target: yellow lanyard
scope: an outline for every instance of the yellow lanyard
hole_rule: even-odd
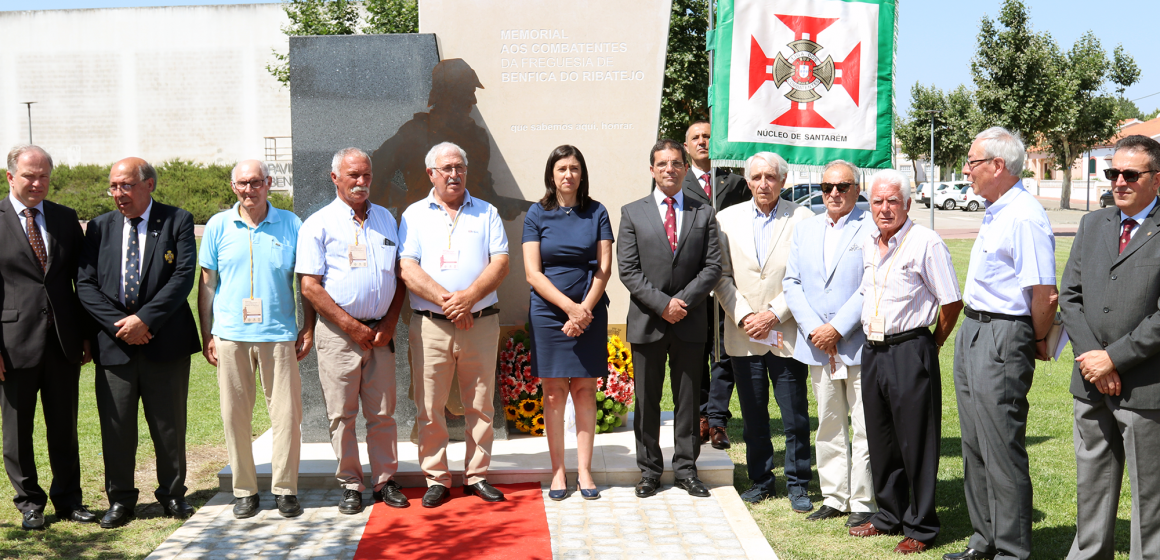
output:
[[[354,222],[358,224],[358,227],[354,228],[355,230],[355,246],[359,246],[359,235],[360,231],[365,231],[365,224],[369,219],[369,211],[367,220],[360,221],[357,215],[357,213],[352,216]]]
[[[904,235],[898,246],[895,250],[888,265],[888,269],[883,281],[883,291],[880,295],[878,291],[877,275],[878,267],[876,263],[873,278],[873,284],[875,296],[875,317],[879,317],[879,308],[882,297],[884,295],[886,286],[888,282],[889,275],[893,268],[893,264],[902,249],[904,244],[907,239],[910,232],[914,228],[913,224]]]
[[[456,216],[452,223],[448,233],[448,243],[447,248],[450,249],[451,245],[452,236],[458,221],[461,216],[463,212],[463,205],[461,205],[459,209],[456,213]]]

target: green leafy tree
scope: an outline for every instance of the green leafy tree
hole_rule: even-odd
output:
[[[361,31],[366,34],[411,33],[418,33],[418,5],[416,0],[366,0],[365,5],[367,12],[366,23]]]
[[[946,94],[934,86],[926,87],[917,82],[911,89],[912,102],[905,119],[896,119],[895,130],[901,149],[913,161],[929,158],[931,134],[931,111],[937,111],[934,115],[935,164],[940,167],[944,175],[960,168],[979,125],[979,117],[973,94],[963,85]],[[917,165],[914,171],[917,179]]]
[[[1145,121],[1151,120],[1157,118],[1160,114],[1160,108],[1158,108],[1149,113],[1139,115],[1140,120]]]
[[[1110,74],[1110,79],[1112,83],[1116,84],[1116,92],[1118,97],[1124,99],[1124,91],[1129,87],[1139,81],[1140,74],[1140,70],[1134,60],[1126,51],[1122,45],[1117,45],[1113,52],[1113,64]]]
[[[683,141],[685,130],[692,121],[709,118],[708,94],[709,76],[709,57],[705,47],[708,22],[708,0],[673,0],[670,22],[658,137],[666,137]]]

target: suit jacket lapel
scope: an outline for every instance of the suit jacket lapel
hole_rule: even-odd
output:
[[[711,205],[710,200],[701,186],[698,179],[690,169],[686,174],[683,184],[683,189],[686,197],[690,196],[699,201],[706,204]]]
[[[39,270],[40,264],[31,246],[29,239],[26,234],[21,223],[22,216],[17,213],[8,197],[4,197],[0,202],[0,213],[2,213],[3,220],[8,228],[12,239],[19,240],[20,247],[18,250],[24,253],[29,258],[31,263]]]
[[[830,269],[826,271],[826,281],[827,285],[831,281],[840,261],[846,256],[847,249],[854,238],[863,225],[863,221],[858,219],[862,211],[855,207],[847,219],[843,232],[836,249],[835,256]],[[824,221],[823,227],[829,227]]]
[[[661,220],[658,207],[656,204],[654,196],[650,194],[646,198],[641,200],[642,206],[642,210],[645,215],[645,219],[652,227],[653,234],[663,241],[663,246],[668,248],[669,244],[662,220]],[[666,252],[672,259],[674,252],[670,250]],[[638,251],[641,246],[638,239]]]
[[[46,275],[51,271],[55,257],[59,255],[60,249],[58,241],[60,224],[55,211],[56,209],[52,207],[46,202],[44,205],[45,212],[44,212],[46,235],[45,241],[47,254]]]
[[[142,284],[142,293],[144,293],[145,280],[147,277],[148,271],[153,259],[153,254],[156,248],[158,238],[163,222],[168,217],[168,213],[163,209],[164,207],[154,201],[150,216],[149,221],[146,225],[146,238],[142,256],[143,258],[140,267],[140,276]]]
[[[696,216],[696,212],[690,205],[689,200],[685,200],[681,211],[682,215],[680,230],[678,234],[678,244],[676,249],[673,253],[674,260],[685,244],[690,233]]]
[[[1120,233],[1119,211],[1116,211],[1108,214],[1106,221],[1100,234],[1105,240],[1109,254],[1113,256],[1113,267],[1122,255],[1119,254],[1118,247],[1118,240]]]
[[[1113,263],[1113,268],[1121,262],[1135,252],[1152,239],[1160,228],[1160,224],[1157,223],[1157,210],[1160,209],[1160,201],[1153,208],[1146,219],[1138,226],[1138,230],[1133,236],[1124,250]],[[1116,239],[1116,250],[1118,251],[1119,243],[1117,234]]]
[[[786,231],[786,226],[790,218],[790,210],[786,209],[783,204],[784,201],[779,201],[774,210],[775,214],[773,227],[767,249],[767,253],[764,257],[763,272],[773,259],[768,258],[779,244],[780,239]]]

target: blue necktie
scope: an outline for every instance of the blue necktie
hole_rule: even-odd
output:
[[[130,218],[131,228],[126,256],[124,275],[125,281],[125,303],[128,310],[132,315],[138,310],[137,302],[140,296],[140,274],[139,270],[140,256],[140,248],[138,236],[138,227],[142,220],[142,217]]]

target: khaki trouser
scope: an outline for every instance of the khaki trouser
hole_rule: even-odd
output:
[[[421,372],[421,380],[414,381],[415,399],[418,410],[416,421],[419,425],[419,458],[429,485],[451,486],[451,477],[448,471],[447,451],[448,435],[444,410],[453,379],[458,378],[465,411],[465,484],[474,484],[486,479],[494,433],[492,428],[495,371],[499,333],[498,314],[476,319],[472,328],[465,330],[457,329],[451,321],[430,318],[415,314],[410,323],[410,354],[415,372]]]
[[[396,403],[395,356],[388,346],[374,347],[365,351],[337,326],[320,317],[317,323],[315,338],[319,368],[319,377],[327,412],[332,446],[338,460],[336,477],[344,489],[364,490],[362,465],[359,454],[356,425],[360,402],[366,422],[366,442],[374,489],[378,491],[397,471],[397,428],[393,415]]]
[[[821,367],[810,365],[809,370],[818,406],[818,426],[816,434],[817,465],[823,504],[843,512],[876,512],[862,400],[861,381],[861,366],[847,366],[847,380],[830,380]]]
[[[255,372],[260,377],[269,415],[271,420],[273,441],[271,490],[274,495],[296,495],[300,456],[302,411],[300,374],[293,341],[273,342],[245,342],[226,340],[214,336],[218,359],[218,376],[221,411],[233,482],[233,492],[236,497],[254,496],[259,492],[252,449],[252,418],[256,395]]]

